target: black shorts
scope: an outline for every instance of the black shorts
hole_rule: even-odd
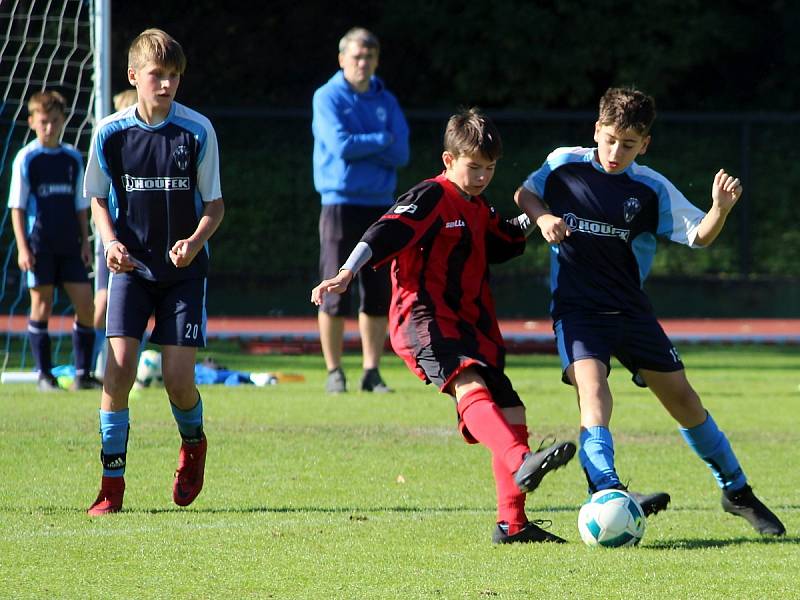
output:
[[[88,283],[88,273],[80,254],[68,254],[34,253],[35,263],[33,270],[26,272],[26,284],[28,288],[34,288],[44,285],[56,285],[64,283]]]
[[[639,387],[647,387],[638,372],[642,369],[664,372],[683,370],[684,366],[677,351],[654,316],[647,314],[634,316],[615,314],[593,314],[574,313],[564,316],[553,324],[562,365],[562,382],[570,383],[565,374],[566,369],[577,360],[591,358],[599,360],[605,364],[608,374],[611,370],[610,359],[614,355],[633,375],[633,380]]]
[[[322,280],[334,277],[368,227],[380,218],[389,207],[338,205],[322,205],[319,222],[320,250],[319,273]],[[361,269],[356,278],[358,285],[352,287],[344,294],[326,294],[320,307],[321,311],[332,316],[347,316],[351,314],[351,300],[354,287],[357,287],[360,299],[359,311],[371,316],[388,316],[391,296],[391,285],[388,264],[377,270],[367,267]]]
[[[502,408],[509,408],[524,405],[516,391],[514,390],[510,380],[501,369],[487,364],[479,359],[459,353],[459,344],[454,340],[443,340],[435,344],[423,348],[416,358],[417,374],[423,374],[426,382],[436,385],[441,392],[453,395],[452,391],[448,389],[453,378],[467,368],[472,367],[480,374],[490,392],[495,403]]]
[[[111,275],[109,282],[106,327],[106,337],[131,337],[141,340],[151,316],[155,316],[155,324],[149,339],[153,343],[161,345],[204,347],[206,334],[206,279],[191,279],[168,282],[153,282],[131,273],[120,273]]]

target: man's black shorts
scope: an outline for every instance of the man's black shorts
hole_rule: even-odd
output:
[[[380,218],[389,207],[358,206],[337,204],[322,206],[319,220],[320,252],[319,270],[321,279],[328,279],[335,276],[368,227]],[[325,294],[320,310],[332,316],[347,316],[351,314],[351,299],[354,287],[357,287],[360,299],[359,311],[371,316],[388,316],[391,294],[389,266],[386,265],[376,271],[369,267],[364,267],[357,275],[358,286],[351,286],[349,291],[344,294]]]

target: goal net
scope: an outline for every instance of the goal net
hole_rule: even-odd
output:
[[[30,370],[34,366],[26,345],[26,327],[29,303],[28,293],[16,261],[16,248],[7,201],[13,159],[17,151],[33,138],[27,123],[27,100],[34,93],[46,88],[60,91],[68,102],[68,110],[62,140],[75,146],[86,157],[89,147],[94,119],[96,82],[94,19],[97,10],[91,0],[0,0],[0,89],[3,93],[0,108],[0,187],[4,201],[0,226],[0,243],[2,262],[0,276],[0,331],[3,335],[2,362],[0,369]],[[71,361],[69,355],[61,351],[62,332],[71,330],[71,308],[65,294],[57,293],[49,328],[54,341],[53,365]]]

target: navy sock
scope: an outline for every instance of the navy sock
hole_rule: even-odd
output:
[[[192,444],[199,443],[203,437],[203,411],[202,400],[198,393],[198,400],[195,406],[191,409],[185,411],[180,409],[171,403],[171,409],[179,430],[182,440],[188,444]]]
[[[102,410],[98,411],[100,415],[100,430],[102,447],[101,454],[101,461],[103,465],[103,477],[122,477],[125,471],[126,463],[127,446],[129,434],[129,409],[111,412]]]
[[[580,445],[579,458],[589,485],[590,493],[619,486],[620,482],[614,466],[614,447],[612,435],[608,428],[600,426],[596,426],[581,430],[580,436]]]
[[[29,341],[36,366],[40,373],[50,374],[52,370],[51,345],[51,341],[48,331],[48,321],[35,321],[29,318],[28,325],[28,333]]]
[[[93,366],[91,362],[95,336],[94,328],[81,325],[76,321],[73,324],[72,338],[74,359],[76,377],[85,376],[93,371]]]
[[[707,413],[706,421],[699,425],[688,429],[680,428],[681,433],[687,443],[701,459],[705,462],[712,472],[720,488],[724,490],[738,490],[746,485],[747,479],[724,433],[717,426],[711,415]]]

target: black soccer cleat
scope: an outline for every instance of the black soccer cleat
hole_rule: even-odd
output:
[[[85,375],[77,376],[74,380],[71,388],[73,391],[82,390],[88,390],[103,389],[103,383],[91,374],[87,374]]]
[[[332,394],[344,393],[347,391],[346,378],[344,373],[340,366],[328,372],[325,389],[327,393]]]
[[[756,531],[763,535],[781,536],[785,534],[785,527],[775,514],[756,497],[748,484],[736,491],[723,491],[721,503],[724,510],[729,513],[746,519]]]
[[[526,453],[521,466],[514,474],[515,483],[522,493],[528,493],[536,489],[545,475],[549,472],[565,465],[572,459],[576,451],[576,445],[572,442],[557,442],[545,449]]]
[[[40,373],[37,383],[37,387],[39,391],[46,392],[63,391],[59,384],[57,378],[50,373]]]
[[[497,544],[528,543],[567,543],[566,540],[548,532],[538,526],[544,524],[545,520],[534,520],[536,521],[526,523],[524,527],[515,534],[511,535],[507,534],[507,525],[504,523],[497,524],[492,536],[492,543]]]
[[[638,502],[642,509],[645,516],[653,515],[667,508],[671,500],[670,495],[664,492],[658,492],[650,494],[643,494],[627,490],[630,495]]]
[[[373,368],[364,370],[361,381],[361,392],[382,393],[390,393],[395,392],[383,380],[377,368]]]

